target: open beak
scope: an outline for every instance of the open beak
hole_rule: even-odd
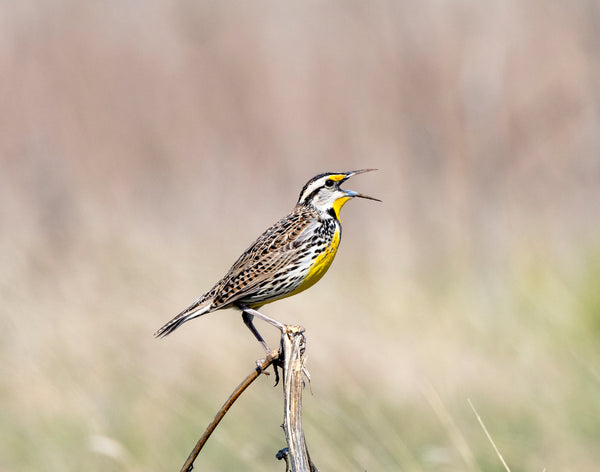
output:
[[[347,196],[351,198],[358,197],[372,200],[381,202],[381,200],[376,198],[350,190],[344,190]],[[374,171],[378,169],[364,169],[360,170],[357,170],[345,173],[345,177],[343,178],[341,182],[344,182],[351,177],[355,175],[371,171]]]

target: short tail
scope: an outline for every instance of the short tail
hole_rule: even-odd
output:
[[[182,324],[192,319],[207,313],[210,312],[211,305],[210,301],[200,299],[196,302],[184,310],[160,328],[154,335],[158,338],[165,337],[176,329]]]

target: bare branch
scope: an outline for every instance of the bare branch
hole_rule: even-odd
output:
[[[221,408],[211,423],[210,423],[192,451],[181,469],[181,472],[190,472],[193,468],[193,463],[206,442],[219,423],[233,404],[237,399],[251,383],[275,361],[280,358],[280,351],[272,351],[260,365],[240,383]]]
[[[193,468],[193,463],[206,442],[221,420],[235,401],[256,378],[272,364],[283,366],[284,416],[284,422],[283,426],[286,438],[287,447],[278,452],[276,458],[286,460],[286,470],[294,472],[318,472],[317,468],[312,462],[306,446],[301,418],[302,410],[302,393],[304,386],[303,374],[309,377],[304,364],[305,343],[304,328],[296,326],[283,325],[280,350],[270,352],[264,362],[253,371],[234,391],[219,411],[195,446],[181,469],[181,472],[190,472]]]

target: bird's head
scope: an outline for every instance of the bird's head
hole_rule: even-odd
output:
[[[365,169],[354,171],[333,173],[329,172],[320,174],[309,180],[304,186],[299,196],[298,205],[311,205],[320,211],[328,213],[339,220],[339,213],[342,206],[351,198],[358,197],[378,201],[382,200],[350,190],[340,188],[341,184],[351,177],[358,174],[375,170],[377,169]]]

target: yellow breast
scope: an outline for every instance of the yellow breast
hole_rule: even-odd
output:
[[[340,240],[340,233],[339,228],[336,228],[333,238],[329,247],[322,252],[314,261],[307,275],[299,286],[290,295],[296,294],[309,288],[321,279],[327,271],[332,263],[338,248]]]
[[[338,226],[335,231],[331,243],[313,262],[307,274],[300,284],[291,292],[282,294],[282,295],[250,305],[251,308],[259,308],[265,304],[278,300],[292,296],[309,288],[321,279],[330,266],[335,256],[340,240],[340,230]]]

